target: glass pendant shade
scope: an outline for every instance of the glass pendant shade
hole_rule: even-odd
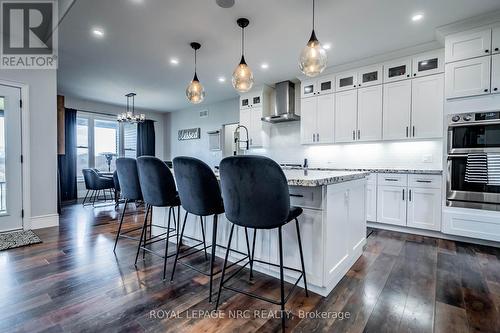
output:
[[[186,96],[189,102],[193,104],[199,104],[204,100],[205,94],[204,88],[199,81],[197,75],[196,71],[197,61],[197,51],[202,45],[196,42],[192,42],[190,45],[195,51],[194,61],[195,73],[192,81],[188,85],[186,89]]]
[[[199,81],[196,74],[195,75],[193,79],[189,84],[186,89],[186,96],[189,101],[193,104],[198,104],[202,102],[204,100],[205,94],[204,88]]]
[[[232,76],[232,84],[235,89],[239,92],[248,92],[252,87],[254,83],[254,79],[252,71],[246,63],[242,55],[241,61],[235,69]]]
[[[327,56],[326,51],[322,48],[321,44],[317,39],[313,30],[310,40],[301,52],[299,60],[299,67],[302,73],[310,77],[313,77],[318,75],[326,68],[327,64]]]

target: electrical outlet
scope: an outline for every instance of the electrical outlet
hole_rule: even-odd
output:
[[[425,163],[432,163],[433,159],[433,155],[429,154],[427,154],[422,156],[422,162]]]

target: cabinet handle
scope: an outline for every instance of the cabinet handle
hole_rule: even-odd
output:
[[[495,51],[499,51],[499,48],[497,47],[493,50]]]
[[[408,75],[407,73],[407,77],[410,77],[409,73]]]
[[[430,180],[416,180],[416,182],[421,183],[432,183],[432,181]]]
[[[358,128],[358,140],[360,140],[360,131]]]
[[[408,133],[409,129],[407,125],[406,127],[406,137],[408,137]]]
[[[415,126],[412,126],[413,137],[415,137]]]
[[[398,181],[398,179],[390,178],[385,178],[385,181]]]
[[[305,196],[298,194],[291,194],[290,192],[289,196],[292,197],[297,197],[302,198]]]
[[[318,133],[316,134],[317,138],[318,143],[319,141],[320,134]]]
[[[409,189],[409,201],[412,201],[412,191],[413,190]]]
[[[313,140],[314,143],[315,141],[315,134],[312,134]]]
[[[488,89],[484,89],[484,92],[488,92]]]
[[[495,91],[496,91],[499,89],[497,88],[492,89]]]
[[[352,132],[353,136],[353,140],[357,139],[356,138],[355,134],[356,136],[355,131],[354,129]]]
[[[405,189],[403,189],[402,192],[402,200],[405,201]]]
[[[417,76],[416,72],[415,74],[414,72],[413,76]]]
[[[485,53],[489,53],[489,50],[487,49],[486,48]]]

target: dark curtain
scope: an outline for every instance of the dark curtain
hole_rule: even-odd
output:
[[[60,200],[63,201],[77,200],[77,183],[76,166],[77,162],[76,155],[76,120],[77,110],[65,108],[65,154],[58,155],[59,186],[60,188]]]
[[[155,156],[155,139],[154,120],[147,120],[142,123],[138,123],[137,132],[137,157],[144,156],[144,155],[151,156]]]

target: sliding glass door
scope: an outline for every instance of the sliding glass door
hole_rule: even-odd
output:
[[[0,232],[9,230],[22,229],[22,175],[21,152],[21,111],[20,107],[21,93],[20,89],[8,86],[0,85]]]

